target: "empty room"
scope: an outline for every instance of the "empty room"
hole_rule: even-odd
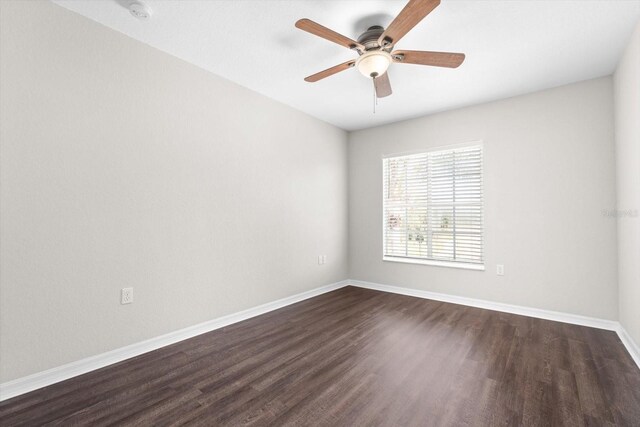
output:
[[[0,0],[0,426],[640,426],[640,0]]]

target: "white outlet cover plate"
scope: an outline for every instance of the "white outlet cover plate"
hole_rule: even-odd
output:
[[[123,288],[121,291],[121,304],[129,304],[133,302],[133,288],[129,287],[131,288]]]

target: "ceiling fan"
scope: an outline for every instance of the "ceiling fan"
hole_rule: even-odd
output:
[[[392,91],[387,71],[391,63],[403,63],[443,67],[456,68],[464,61],[465,55],[461,53],[437,52],[405,50],[392,50],[398,41],[440,4],[440,0],[410,0],[407,4],[386,29],[381,26],[373,26],[359,36],[356,42],[351,39],[308,19],[301,19],[296,22],[295,27],[356,51],[360,55],[357,59],[348,61],[312,75],[305,78],[306,82],[315,82],[355,66],[364,76],[373,79],[376,97],[381,98],[391,95]]]

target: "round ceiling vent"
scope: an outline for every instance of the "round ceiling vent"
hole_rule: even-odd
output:
[[[132,1],[129,5],[129,10],[132,15],[137,18],[142,20],[146,20],[150,18],[152,13],[150,7],[143,3],[138,1]]]

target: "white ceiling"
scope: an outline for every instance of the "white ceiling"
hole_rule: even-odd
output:
[[[463,52],[467,60],[457,69],[395,64],[388,70],[394,94],[379,101],[376,114],[372,112],[372,88],[370,82],[353,68],[316,83],[303,82],[304,77],[355,57],[354,52],[294,28],[294,23],[300,18],[309,18],[353,39],[371,24],[387,25],[406,3],[402,0],[372,1],[298,0],[146,0],[153,10],[153,17],[147,21],[136,20],[126,9],[129,0],[52,0],[58,4],[152,46],[344,129],[354,130],[415,117],[435,112],[531,92],[564,84],[611,74],[640,15],[640,0],[566,0],[478,1],[446,0],[397,44],[398,49]]]

